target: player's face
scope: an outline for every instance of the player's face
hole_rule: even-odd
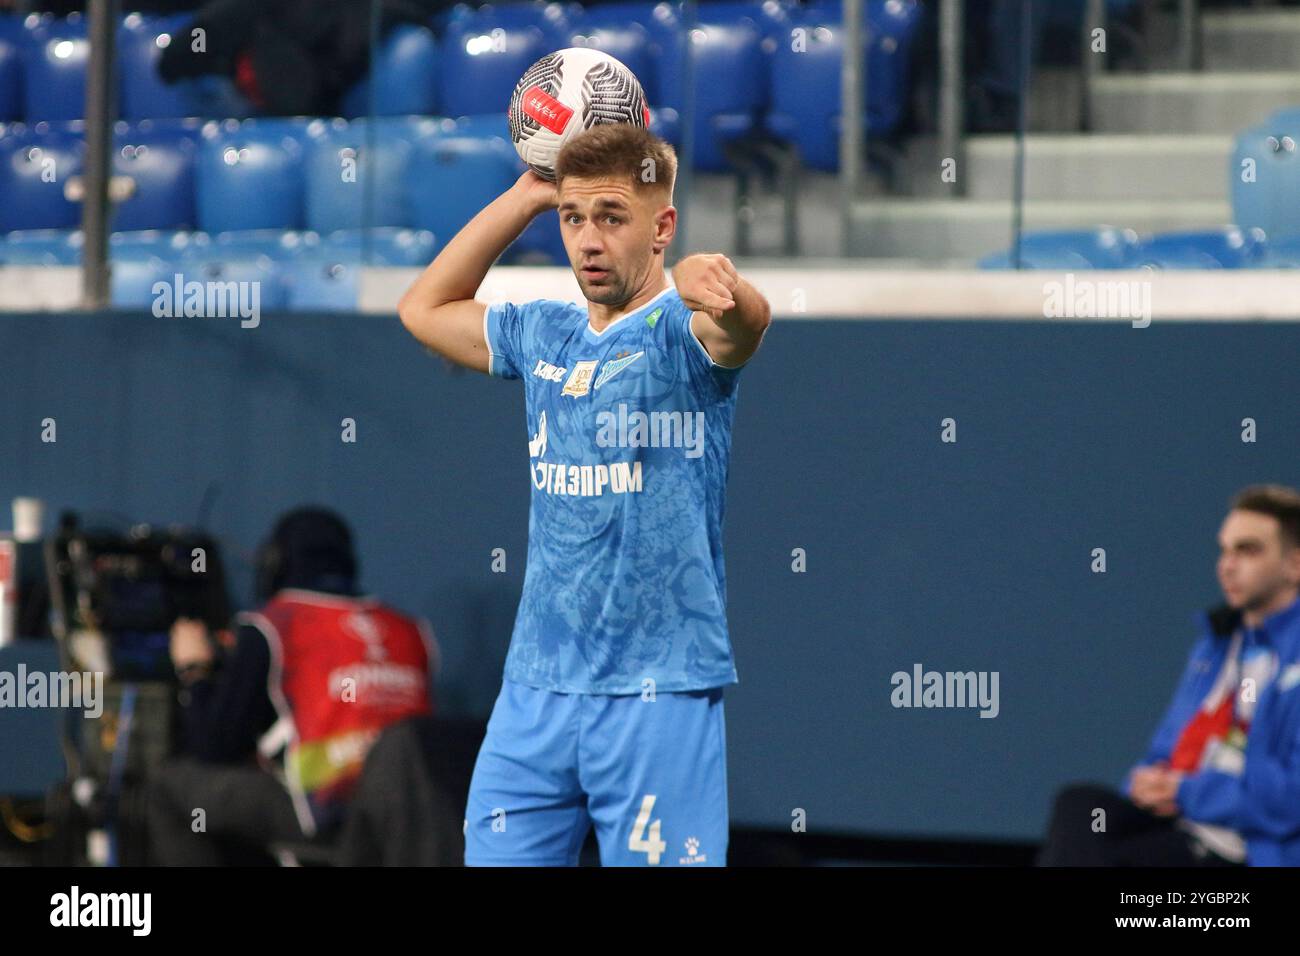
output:
[[[644,285],[650,274],[654,252],[668,244],[663,235],[666,227],[671,234],[671,223],[664,223],[666,207],[656,202],[652,193],[636,191],[629,182],[613,179],[588,179],[566,176],[560,189],[558,209],[562,234],[567,254],[584,295],[591,302],[617,306],[630,300]]]
[[[1228,604],[1234,608],[1245,611],[1269,608],[1281,592],[1296,585],[1297,549],[1287,547],[1282,539],[1280,522],[1272,516],[1245,510],[1232,510],[1226,517],[1219,533],[1220,555],[1217,564],[1218,579]]]

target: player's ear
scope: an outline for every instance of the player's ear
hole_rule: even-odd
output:
[[[660,208],[655,215],[655,232],[653,246],[654,252],[661,252],[670,245],[675,235],[677,220],[677,210],[671,205],[667,205]]]

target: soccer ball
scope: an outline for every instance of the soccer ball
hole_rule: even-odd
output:
[[[550,181],[555,179],[555,163],[561,149],[569,139],[598,124],[627,123],[643,127],[649,126],[650,117],[643,90],[635,75],[621,62],[605,53],[592,48],[568,48],[547,55],[532,65],[519,81],[512,95],[509,110],[510,134],[517,152],[534,172]]]

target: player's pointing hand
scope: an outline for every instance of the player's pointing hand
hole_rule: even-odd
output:
[[[730,260],[723,254],[697,254],[682,259],[672,270],[673,280],[679,295],[684,303],[693,310],[709,313],[715,320],[736,307],[733,292],[739,280],[739,275]]]

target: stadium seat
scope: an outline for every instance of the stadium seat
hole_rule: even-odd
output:
[[[186,42],[187,34],[184,29],[193,18],[190,14],[156,19],[133,13],[125,17],[118,33],[118,59],[122,117],[127,120],[195,116],[204,115],[195,94],[195,84],[191,82],[169,85],[158,76],[157,65],[164,49],[177,37],[177,42]]]
[[[81,205],[66,198],[64,190],[70,179],[80,175],[84,156],[84,142],[81,133],[51,128],[50,124],[42,123],[34,127],[10,126],[0,138],[0,233],[16,230],[47,229],[70,229],[80,224]]]
[[[114,176],[131,178],[134,190],[130,198],[115,205],[111,228],[122,231],[135,230],[193,228],[196,220],[194,163],[196,126],[189,129],[144,121],[137,124],[118,123],[115,131]]]
[[[436,37],[428,28],[401,24],[388,36],[381,47],[377,64],[369,76],[356,84],[344,96],[340,110],[342,116],[351,118],[371,115],[371,83],[374,83],[376,104],[373,116],[392,116],[435,113],[437,103],[438,53]]]
[[[507,110],[515,85],[528,68],[544,55],[562,47],[564,42],[539,26],[502,27],[496,17],[478,16],[452,23],[443,39],[438,86],[442,113],[451,116],[495,113]]]
[[[212,237],[211,258],[221,261],[247,260],[265,257],[277,262],[288,261],[310,253],[318,248],[321,240],[318,234],[309,231],[301,232],[272,229],[257,229],[253,230],[222,232]]]
[[[388,122],[376,118],[373,132],[375,156],[368,162],[365,153],[370,135],[369,120],[337,121],[314,131],[300,175],[305,183],[305,220],[307,227],[322,234],[348,229],[408,225],[410,217],[404,192],[411,147],[409,139],[416,127],[402,121]]]
[[[20,52],[17,44],[0,35],[0,123],[10,122],[20,120],[23,114],[22,75],[23,70]]]
[[[1295,213],[1300,207],[1300,129],[1289,133],[1280,128],[1287,123],[1284,118],[1276,123],[1272,120],[1266,125],[1248,130],[1237,137],[1230,172],[1234,220],[1243,227],[1256,227],[1264,230],[1271,239],[1279,239],[1300,234],[1300,220]],[[1247,169],[1253,167],[1253,181],[1244,180]]]
[[[207,237],[186,232],[163,230],[113,232],[109,238],[109,255],[111,267],[110,300],[112,307],[122,309],[146,309],[151,307],[157,295],[153,289],[158,282],[173,283],[175,274],[180,270],[181,257],[193,244],[207,242]]]
[[[203,128],[196,164],[196,203],[199,228],[211,233],[262,228],[299,229],[303,224],[303,140],[306,136],[307,123],[299,120],[250,120],[242,122],[207,123]]]
[[[507,111],[503,109],[492,113],[458,117],[441,132],[448,133],[454,132],[461,135],[479,138],[496,137],[510,143],[509,119]]]
[[[90,49],[84,21],[80,14],[73,14],[65,19],[56,19],[49,16],[31,17],[26,21],[22,52],[24,67],[23,85],[24,99],[24,114],[28,122],[44,120],[67,120],[83,118],[87,62]]]
[[[777,45],[772,74],[782,77],[780,83],[774,84],[772,106],[765,123],[772,136],[796,144],[804,166],[823,171],[838,171],[841,118],[840,66],[842,57],[842,5],[829,2],[792,15],[793,29],[805,31],[794,35],[803,42],[799,49],[792,43]],[[886,135],[896,128],[906,106],[912,46],[919,26],[920,12],[915,3],[870,2],[867,6],[867,110],[864,120],[868,134]]]
[[[45,229],[12,232],[0,237],[0,265],[74,266],[81,261],[82,233],[78,230],[65,230]]]
[[[692,156],[695,169],[718,172],[729,168],[722,147],[726,141],[749,133],[756,126],[766,95],[763,53],[760,46],[762,37],[754,21],[746,18],[729,23],[699,23],[694,34],[694,79],[692,84],[695,115]],[[664,54],[663,105],[685,115],[686,92],[682,69],[683,48],[672,48]]]
[[[194,246],[183,255],[178,264],[184,283],[245,283],[255,285],[255,289],[239,290],[243,302],[255,303],[259,310],[282,311],[288,307],[288,285],[285,267],[282,263],[268,256],[226,257],[215,243]]]
[[[647,64],[640,72],[631,63],[627,63],[641,82],[652,111],[665,103],[665,94],[664,57],[673,55],[681,40],[680,12],[677,5],[664,2],[617,2],[590,6],[574,23],[574,34],[598,30],[627,31],[631,25],[639,26],[644,32],[646,39]],[[622,59],[620,55],[611,51],[612,55]]]
[[[652,54],[649,32],[638,23],[620,24],[609,21],[596,22],[595,18],[588,17],[578,23],[566,39],[565,47],[584,47],[602,51],[623,63],[638,79],[648,99],[650,95],[649,78],[652,72]]]
[[[1089,230],[1043,230],[1023,234],[1021,242],[1021,269],[1071,270],[1136,268],[1138,264],[1139,237],[1134,230],[1104,226]],[[977,266],[982,269],[997,270],[1013,268],[1012,253],[1008,250],[981,259]]]
[[[288,308],[293,311],[353,311],[357,308],[359,265],[354,261],[343,261],[336,258],[312,255],[284,264],[284,269],[288,290]]]
[[[1257,228],[1242,228],[1234,225],[1212,229],[1171,232],[1152,236],[1143,243],[1138,254],[1138,265],[1163,269],[1234,269],[1255,267],[1267,258],[1267,241],[1264,232]]]
[[[429,136],[415,144],[406,192],[412,226],[431,232],[445,243],[479,211],[513,184],[523,170],[522,164],[508,142],[498,137],[482,138],[458,135]]]
[[[508,264],[547,264],[568,267],[569,263],[563,242],[558,214],[552,210],[535,218],[504,254],[503,261]]]
[[[305,255],[370,266],[397,267],[426,266],[436,253],[436,240],[434,234],[426,230],[386,227],[367,230],[342,230],[323,237],[320,243]]]

